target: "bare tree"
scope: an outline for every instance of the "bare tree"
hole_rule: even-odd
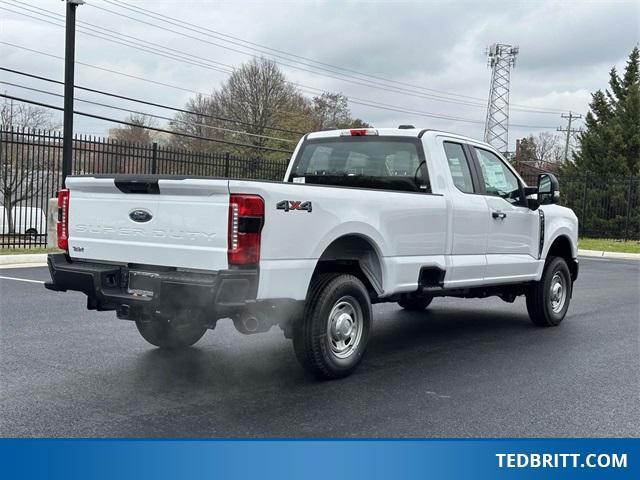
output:
[[[254,59],[235,70],[219,89],[213,91],[211,95],[198,94],[187,102],[185,108],[189,113],[182,112],[176,115],[171,125],[176,134],[172,139],[172,145],[201,152],[219,152],[221,147],[214,142],[179,136],[185,134],[216,140],[253,145],[257,148],[247,148],[225,144],[224,149],[233,153],[251,156],[269,157],[267,151],[261,149],[270,147],[290,149],[301,134],[282,131],[288,129],[306,132],[311,127],[309,103],[287,79],[275,63],[264,58]]]
[[[40,107],[26,104],[5,98],[0,108],[0,124],[5,129],[12,126],[14,130],[50,129],[58,129],[61,125],[60,121],[47,109]]]
[[[519,145],[518,161],[529,163],[537,168],[544,169],[548,164],[557,163],[561,163],[563,158],[563,148],[561,138],[557,135],[547,132],[541,132],[536,136],[531,135],[520,140]]]
[[[234,71],[220,90],[214,93],[213,99],[214,103],[225,117],[241,121],[243,126],[242,130],[255,136],[240,135],[231,133],[224,134],[225,139],[250,143],[259,149],[269,145],[268,136],[273,136],[268,127],[278,127],[286,115],[296,109],[300,102],[301,95],[294,86],[289,83],[275,62],[264,58],[253,60]]]
[[[150,144],[157,141],[160,137],[159,133],[146,127],[158,128],[158,122],[155,118],[144,114],[132,113],[125,120],[126,124],[109,130],[109,139],[111,140],[107,148],[108,154],[101,157],[102,163],[97,167],[112,173],[140,173],[140,168],[144,168],[143,163],[139,161]]]
[[[5,98],[0,108],[0,122],[2,138],[0,142],[0,194],[9,232],[15,233],[15,207],[20,204],[33,198],[41,192],[43,184],[42,178],[38,178],[38,171],[44,167],[38,163],[38,158],[32,158],[34,149],[29,149],[23,138],[36,134],[36,130],[45,129],[49,130],[59,128],[60,124],[57,118],[50,112],[44,108],[28,105]],[[42,141],[38,136],[36,141]]]
[[[146,144],[151,143],[158,138],[158,133],[145,127],[158,127],[158,121],[153,117],[143,114],[131,113],[125,121],[132,125],[124,125],[120,127],[109,129],[109,137],[121,143],[136,144]]]
[[[179,134],[185,134],[197,137],[208,138],[222,138],[221,128],[227,128],[232,129],[237,125],[219,119],[224,118],[222,110],[213,95],[206,96],[202,94],[198,94],[189,100],[185,106],[185,110],[192,113],[179,112],[171,123],[172,130],[177,134],[171,137],[171,145],[199,152],[206,152],[215,150],[215,146],[212,142],[183,136]]]
[[[173,145],[201,152],[220,152],[220,145],[214,142],[179,136],[180,133],[211,139],[252,145],[257,148],[236,147],[229,145],[224,147],[227,151],[254,157],[282,159],[282,153],[269,153],[266,148],[290,150],[305,132],[326,128],[368,127],[364,121],[352,118],[347,99],[343,94],[325,93],[310,101],[287,79],[276,63],[266,58],[254,59],[235,70],[219,90],[214,90],[211,95],[198,94],[187,102],[185,108],[189,113],[182,112],[176,115],[171,125],[176,134],[172,139]]]

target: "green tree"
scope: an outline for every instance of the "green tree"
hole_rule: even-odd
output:
[[[579,149],[561,171],[561,188],[563,203],[572,208],[579,215],[581,234],[618,238],[640,238],[640,209],[638,205],[640,164],[640,51],[637,46],[631,51],[622,77],[613,67],[609,75],[609,88],[604,91],[600,90],[593,93],[589,111],[585,117],[585,129],[579,136]]]
[[[574,156],[573,161],[565,167],[564,172],[569,174],[584,173],[588,172],[605,175],[640,175],[640,50],[636,46],[630,54],[624,73],[621,77],[614,67],[610,72],[609,87],[606,91],[599,90],[592,94],[590,109],[585,118],[585,130],[579,136],[580,149]]]
[[[371,126],[359,118],[353,118],[348,103],[348,98],[344,95],[340,93],[323,92],[320,96],[314,97],[312,101],[312,114],[315,124],[315,129],[320,130],[336,128],[342,129],[345,128],[366,128]]]

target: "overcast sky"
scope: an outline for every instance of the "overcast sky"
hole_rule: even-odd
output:
[[[301,65],[297,58],[277,59],[290,80],[309,87],[342,93],[353,98],[388,105],[385,109],[352,103],[353,114],[378,127],[407,123],[482,137],[490,79],[484,48],[496,42],[518,45],[520,50],[511,78],[511,149],[517,138],[565,124],[557,110],[586,113],[591,91],[606,87],[610,67],[621,68],[640,35],[640,1],[592,1],[418,2],[287,2],[126,0],[130,4],[238,38],[236,45],[139,14],[102,0],[90,0],[78,9],[78,27],[86,22],[160,45],[164,54],[192,55],[190,62],[236,66],[257,54],[240,41],[244,40],[339,67],[414,86],[400,85],[350,73],[359,79],[331,78],[341,76]],[[151,83],[77,64],[76,84],[179,107],[196,91],[209,92],[222,83],[229,74],[86,35],[78,31],[76,61],[179,87],[186,90]],[[0,41],[58,56],[64,55],[64,30],[60,25],[66,8],[61,0],[0,1]],[[0,43],[1,66],[63,80],[63,64],[61,60]],[[171,116],[171,112],[77,91],[76,97]],[[76,116],[76,132],[104,135],[113,124]],[[62,93],[62,87],[1,72],[1,80]],[[62,105],[62,99],[0,84],[0,88],[14,95]],[[122,119],[125,113],[77,102],[76,109]],[[389,108],[460,118],[471,122],[397,112]],[[530,106],[553,113],[534,113],[516,109]],[[138,18],[161,28],[133,20],[98,8]],[[56,25],[8,11],[7,9],[51,22]],[[370,83],[386,84],[386,89],[376,88]],[[401,88],[405,93],[387,91]]]

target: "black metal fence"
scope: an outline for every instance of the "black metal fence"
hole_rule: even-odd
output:
[[[0,205],[0,248],[15,247],[41,247],[47,244],[46,230],[49,198],[53,198],[61,185],[62,147],[62,136],[60,132],[19,130],[10,128],[0,128]],[[74,140],[72,170],[74,174],[155,174],[275,180],[283,179],[288,159],[270,160],[235,156],[229,153],[201,153],[154,144],[131,144],[90,136],[76,136]],[[640,239],[640,177],[605,177],[587,174],[579,177],[560,177],[561,203],[573,209],[580,221],[581,236],[620,239]],[[535,184],[536,178],[524,178],[530,184]]]
[[[640,177],[632,176],[605,176],[587,173],[579,176],[566,176],[558,175],[561,195],[561,204],[573,210],[579,219],[579,234],[584,237],[603,238],[626,240],[640,240]],[[524,176],[525,181],[530,185],[536,185],[537,177],[530,177]]]
[[[0,129],[0,207],[0,248],[14,247],[23,248],[47,246],[47,231],[48,199],[54,197],[61,186],[62,150],[62,133],[57,131],[23,130],[9,127]],[[227,152],[195,152],[156,144],[139,144],[118,142],[112,139],[81,135],[75,135],[73,145],[72,173],[76,175],[83,174],[153,174],[252,179],[279,180],[284,177],[288,159],[268,160],[255,157],[240,157]]]

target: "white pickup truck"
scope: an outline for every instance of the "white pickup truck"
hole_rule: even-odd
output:
[[[524,294],[530,319],[538,326],[557,326],[565,317],[578,271],[577,250],[577,219],[572,211],[559,205],[558,182],[552,174],[542,174],[536,187],[528,186],[500,154],[487,144],[455,134],[403,126],[391,129],[354,129],[308,133],[298,144],[282,182],[160,176],[70,176],[59,196],[58,243],[66,253],[48,255],[51,279],[46,288],[57,291],[76,290],[87,294],[89,310],[115,310],[119,318],[134,320],[144,339],[161,348],[177,349],[195,344],[219,319],[230,318],[241,333],[263,332],[278,324],[287,338],[292,338],[296,355],[305,368],[322,379],[348,376],[361,361],[372,329],[372,303],[395,302],[407,310],[424,310],[434,297],[451,296],[465,298],[497,296],[508,302]]]

